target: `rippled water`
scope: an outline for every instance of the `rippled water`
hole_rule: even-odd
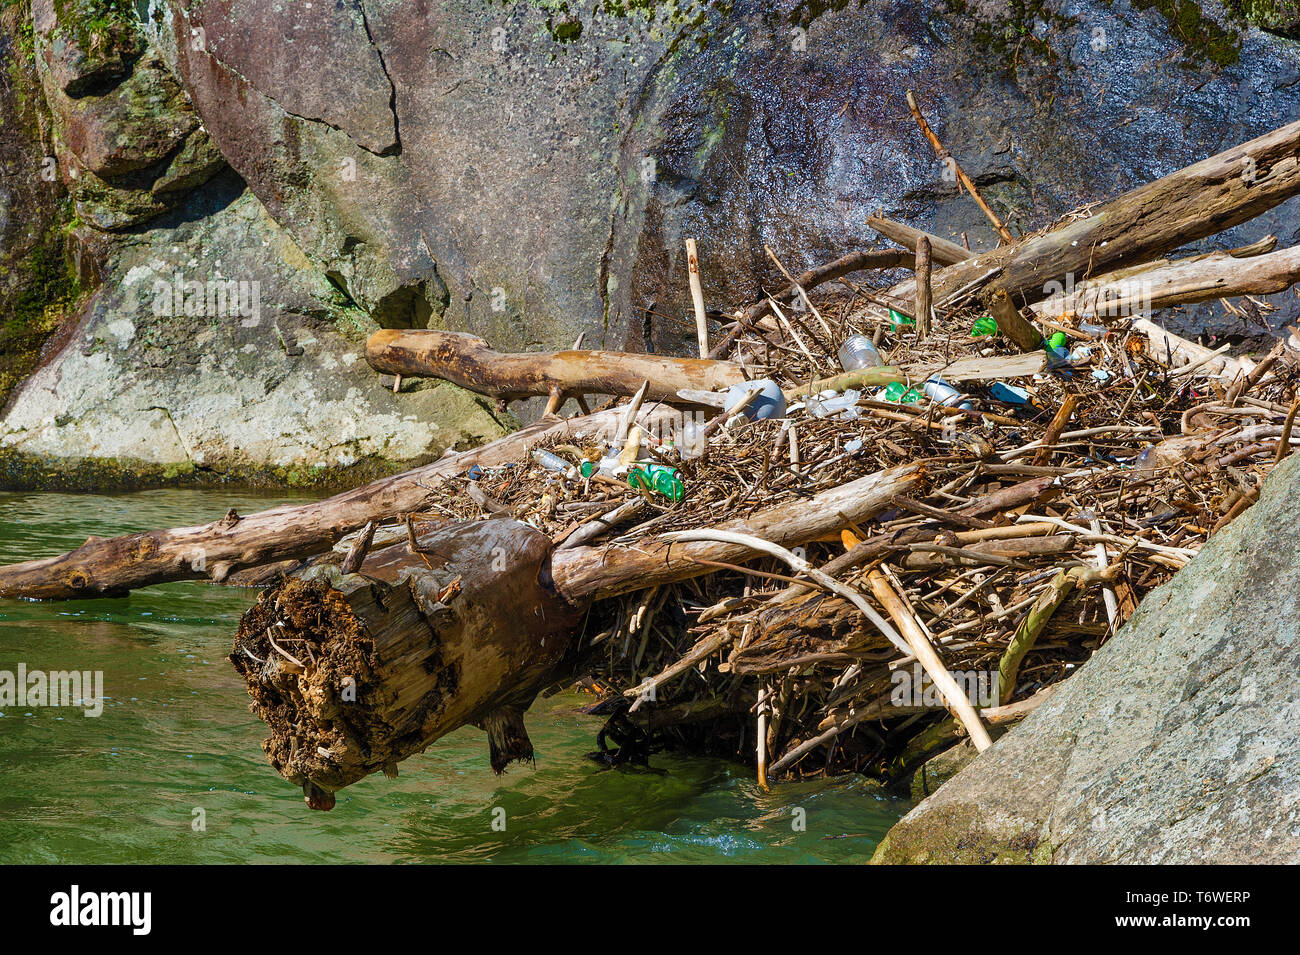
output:
[[[660,754],[651,761],[657,772],[603,770],[585,758],[601,721],[578,713],[582,698],[566,694],[539,701],[527,718],[537,754],[536,767],[514,767],[502,778],[491,774],[482,732],[463,728],[400,766],[401,778],[370,777],[340,793],[337,807],[327,814],[309,811],[299,792],[276,775],[261,754],[262,725],[250,714],[242,682],[225,659],[238,616],[253,600],[252,592],[189,582],[155,587],[123,599],[49,603],[0,601],[0,670],[102,670],[106,700],[101,717],[88,719],[78,708],[0,708],[0,862],[168,863],[493,861],[498,862],[796,862],[865,860],[905,805],[878,797],[860,780],[848,778],[759,790],[744,765]],[[76,546],[91,534],[102,536],[215,519],[233,505],[243,514],[284,501],[223,492],[165,490],[117,496],[0,493],[0,563],[48,555]]]

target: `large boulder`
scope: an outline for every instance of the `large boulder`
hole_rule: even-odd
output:
[[[99,486],[233,480],[296,486],[353,483],[502,435],[511,422],[496,417],[489,402],[449,385],[422,384],[416,391],[393,394],[361,358],[363,338],[377,326],[328,283],[235,176],[227,172],[193,194],[183,207],[153,222],[152,229],[117,238],[106,257],[103,282],[62,337],[62,349],[20,386],[0,427],[0,482],[10,487]]]
[[[1300,456],[1293,455],[1268,478],[1260,502],[1209,541],[1197,557],[1169,583],[1151,593],[1126,625],[1036,711],[896,824],[879,846],[873,861],[886,863],[1021,862],[1090,863],[1300,863],[1300,697],[1295,688],[1300,661],[1300,527],[1294,512],[1300,496]]]
[[[185,366],[214,370],[181,386],[157,370],[141,330],[193,357],[199,322],[152,314],[127,296],[142,268],[193,261],[186,278],[215,282],[233,264],[258,275],[264,248],[293,248],[294,271],[269,258],[263,309],[333,329],[342,313],[387,326],[439,326],[474,331],[505,350],[566,346],[583,331],[589,346],[688,351],[694,344],[681,240],[699,239],[710,307],[744,303],[780,280],[762,250],[769,244],[794,271],[873,241],[864,218],[877,210],[987,248],[994,237],[972,200],[959,192],[908,115],[902,94],[913,87],[941,136],[1013,229],[1029,229],[1066,210],[1151,179],[1300,114],[1300,55],[1295,42],[1250,26],[1216,3],[1179,3],[1172,21],[1155,0],[1048,0],[1028,6],[1001,0],[886,0],[877,4],[686,0],[674,3],[520,0],[427,4],[393,0],[253,4],[244,0],[34,0],[4,7],[0,43],[21,51],[2,90],[0,307],[8,284],[21,292],[21,322],[6,321],[0,346],[0,392],[32,370],[46,335],[95,289],[75,330],[45,347],[48,364],[8,407],[0,435],[27,475],[59,460],[137,458],[203,468],[313,467],[354,453],[334,453],[336,420],[287,410],[294,424],[262,441],[235,441],[242,428],[273,428],[273,410],[258,395],[280,395],[288,358],[266,325],[198,339],[224,353]],[[323,332],[333,359],[353,358],[337,387],[361,387],[369,411],[384,408],[356,457],[395,466],[496,427],[446,391],[435,410],[425,388],[386,399],[361,363],[358,341]],[[1292,203],[1203,246],[1239,244],[1274,230],[1285,244],[1297,241],[1300,223]],[[88,334],[125,374],[119,383],[82,364]],[[254,195],[213,205],[238,185],[210,185],[228,161]],[[303,385],[324,396],[333,370],[304,358]],[[212,422],[213,400],[238,393],[247,411]],[[1207,304],[1170,319],[1184,333],[1219,307]],[[1277,295],[1277,322],[1295,317],[1296,299]],[[182,436],[164,449],[169,433],[157,409],[165,407]],[[441,425],[419,437],[409,430],[411,416]],[[1219,328],[1249,333],[1249,320],[1233,316]],[[78,397],[71,384],[84,372],[95,384]],[[160,445],[137,432],[153,416]],[[228,390],[219,375],[237,373],[241,384]]]
[[[1180,4],[1172,22],[1155,2],[1054,0],[1031,6],[994,0],[890,0],[872,4],[780,2],[641,4],[479,0],[438,5],[392,0],[350,0],[318,5],[172,1],[170,25],[176,68],[215,142],[307,255],[384,325],[438,325],[475,331],[504,349],[564,345],[585,330],[590,345],[672,348],[690,345],[682,238],[700,239],[707,298],[713,308],[748,300],[777,279],[761,248],[767,242],[796,270],[871,241],[865,217],[878,209],[987,248],[995,238],[973,202],[958,191],[907,113],[903,93],[914,88],[939,134],[1015,229],[1030,229],[1069,209],[1145,182],[1300,113],[1300,52],[1294,42],[1251,27],[1216,3]],[[1215,242],[1221,246],[1277,231],[1285,244],[1300,238],[1300,219],[1290,206]]]

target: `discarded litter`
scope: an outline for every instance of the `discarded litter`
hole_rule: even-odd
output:
[[[552,452],[542,449],[537,449],[532,452],[532,459],[548,470],[563,474],[569,477],[574,476],[577,472],[574,465]]]
[[[725,407],[733,410],[751,391],[759,391],[758,396],[752,400],[742,413],[751,420],[762,420],[782,417],[786,411],[786,398],[779,384],[770,378],[766,378],[743,382],[733,386],[727,391]]]
[[[837,355],[841,368],[846,371],[853,371],[869,367],[879,366],[884,364],[882,357],[870,339],[866,335],[857,334],[849,337],[839,349]]]
[[[915,389],[909,388],[901,382],[890,382],[877,396],[879,400],[897,403],[911,404],[920,401],[923,395]]]
[[[683,499],[686,494],[679,470],[665,465],[640,463],[628,472],[627,483],[631,486],[656,492],[675,502]]]
[[[856,419],[859,415],[856,407],[861,397],[861,393],[855,389],[850,389],[841,394],[835,394],[825,397],[821,395],[809,397],[805,403],[808,413],[817,418],[841,417],[846,420]]]
[[[962,392],[936,376],[929,379],[922,385],[922,392],[932,400],[942,405],[959,407],[968,410],[972,410],[971,402],[962,400]]]
[[[1030,400],[1030,395],[1025,389],[999,381],[992,384],[989,389],[992,397],[996,400],[1011,404],[1027,404]]]
[[[904,326],[915,326],[915,321],[913,318],[903,314],[891,308],[888,313],[895,331]]]

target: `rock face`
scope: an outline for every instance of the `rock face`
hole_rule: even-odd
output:
[[[1147,597],[1130,621],[1036,711],[894,826],[872,860],[887,863],[1002,862],[1106,863],[1300,863],[1300,743],[1295,734],[1300,705],[1294,677],[1300,665],[1300,527],[1295,520],[1295,502],[1300,496],[1300,460],[1294,455],[1269,477],[1260,502],[1213,539],[1183,572]]]
[[[102,0],[32,0],[33,44],[47,104],[54,115],[54,146],[61,174],[75,197],[77,216],[99,230],[122,230],[142,223],[184,201],[189,190],[200,186],[226,165],[202,127],[185,93],[157,52],[147,44],[132,5]]]
[[[450,391],[409,391],[387,399],[374,376],[354,362],[345,374],[287,352],[274,328],[315,341],[337,363],[361,349],[335,331],[339,324],[460,328],[509,350],[566,346],[584,331],[587,346],[688,352],[694,345],[682,239],[699,239],[709,306],[740,305],[781,280],[762,251],[766,243],[795,271],[876,241],[864,218],[878,211],[987,248],[994,236],[971,199],[960,193],[908,115],[902,94],[913,88],[939,134],[1013,229],[1033,229],[1069,209],[1152,179],[1300,115],[1300,44],[1290,38],[1291,2],[1180,3],[1171,22],[1155,0],[884,0],[880,2],[577,0],[339,0],[316,4],[210,0],[34,0],[4,5],[0,42],[14,57],[1,91],[0,307],[8,313],[0,340],[0,393],[9,393],[0,432],[11,475],[50,473],[56,461],[134,459],[173,469],[315,467],[351,457],[397,467],[495,427],[479,406]],[[128,295],[157,262],[205,285],[230,277],[263,283],[263,325],[214,331],[197,315],[155,315]],[[247,437],[249,427],[272,428],[272,404],[296,373],[317,397],[359,388],[372,411],[369,441],[327,415],[288,413],[293,424],[264,439]],[[1300,205],[1292,203],[1211,243],[1224,248],[1277,232],[1283,245],[1300,242]],[[197,340],[224,352],[184,363],[185,376],[159,370],[155,339],[193,360]],[[1186,334],[1222,310],[1210,304],[1167,319]],[[1218,328],[1243,336],[1262,330],[1249,316],[1218,319]],[[1282,295],[1273,323],[1293,320],[1300,300]],[[235,200],[223,171],[228,163],[252,194]],[[36,365],[54,328],[38,378],[11,392]],[[422,448],[408,426],[412,417],[428,422]],[[78,396],[70,383],[84,373],[96,384]]]
[[[65,263],[63,224],[65,191],[56,173],[47,165],[49,117],[42,93],[25,10],[7,5],[0,10],[0,62],[4,73],[0,81],[0,406],[11,389],[35,367],[42,344],[62,319],[76,293],[75,282]]]
[[[449,447],[465,447],[506,433],[486,401],[447,384],[394,395],[360,357],[365,336],[377,327],[333,289],[232,174],[195,193],[185,207],[115,245],[104,270],[110,277],[86,304],[60,353],[25,382],[0,428],[0,473],[8,486],[90,485],[158,479],[266,479],[292,486],[357,481],[404,463],[429,459]]]
[[[176,3],[170,5],[178,72],[222,152],[309,255],[384,325],[438,325],[476,332],[500,347],[560,346],[586,330],[591,346],[673,349],[690,344],[682,238],[699,237],[710,305],[744,302],[777,279],[761,249],[768,242],[795,271],[871,240],[864,218],[878,209],[950,236],[966,231],[978,249],[994,240],[971,199],[959,194],[907,113],[902,92],[913,87],[941,136],[1014,228],[1029,229],[1071,208],[1136,185],[1277,125],[1300,110],[1300,54],[1295,43],[1233,20],[1220,5],[1189,6],[1172,25],[1151,1],[1057,0],[1032,4],[946,0],[833,3],[628,4],[514,2],[412,3],[407,0],[345,0],[306,12],[299,4]],[[1300,236],[1295,209],[1285,209],[1218,243],[1236,243],[1274,229],[1286,244]]]
[[[105,0],[33,0],[30,12],[6,6],[0,39],[13,54],[9,82],[0,87],[0,153],[5,163],[0,303],[10,315],[3,325],[3,390],[10,394],[0,426],[0,483],[7,487],[98,487],[231,479],[307,486],[357,481],[503,434],[510,420],[460,389],[420,384],[395,396],[361,360],[363,337],[378,326],[311,263],[226,165],[165,59],[166,48],[133,19],[133,5]],[[384,98],[373,143],[394,131]],[[368,101],[357,124],[375,126]],[[44,342],[45,360],[32,374]],[[295,104],[312,116],[310,101]]]

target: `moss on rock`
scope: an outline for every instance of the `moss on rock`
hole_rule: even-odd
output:
[[[78,281],[65,257],[65,233],[63,224],[56,224],[46,232],[39,243],[20,261],[0,270],[0,280],[13,279],[18,291],[4,305],[5,309],[0,326],[0,406],[4,405],[12,389],[37,366],[46,341],[72,311],[80,292]]]
[[[0,488],[19,491],[97,492],[132,491],[159,488],[231,487],[241,488],[340,491],[404,471],[427,461],[393,462],[375,458],[362,459],[346,467],[300,466],[288,467],[237,465],[225,470],[196,466],[189,461],[158,463],[129,458],[55,458],[28,454],[14,449],[0,450]]]
[[[1139,10],[1157,9],[1168,22],[1172,35],[1185,46],[1193,60],[1199,57],[1219,67],[1231,66],[1239,61],[1241,50],[1241,38],[1239,33],[1223,26],[1205,14],[1200,5],[1193,0],[1131,0],[1133,8]]]
[[[1228,9],[1261,29],[1292,38],[1300,38],[1300,0],[1223,0]]]
[[[894,826],[880,843],[870,861],[874,864],[1045,864],[1051,863],[1052,849],[1036,830],[1026,827],[1001,827],[996,819],[991,820],[974,806],[955,806],[927,814],[920,824]]]

